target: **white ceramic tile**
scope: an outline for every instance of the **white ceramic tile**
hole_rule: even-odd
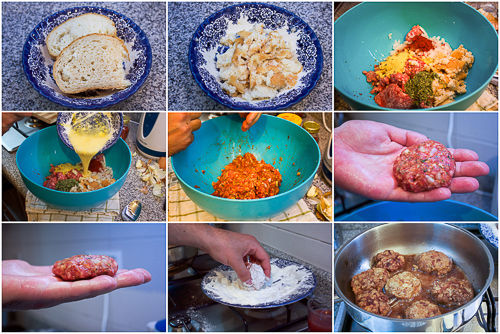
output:
[[[331,223],[310,223],[306,224],[288,223],[272,223],[266,224],[276,228],[285,230],[294,233],[308,237],[331,244],[332,242],[332,227]]]
[[[263,224],[259,223],[228,223],[230,224],[225,224],[222,226],[226,229],[236,232],[253,235],[255,237],[260,241],[262,241],[262,228]]]

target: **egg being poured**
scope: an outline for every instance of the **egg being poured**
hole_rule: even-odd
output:
[[[81,113],[77,113],[73,114],[72,120],[67,130],[68,139],[81,160],[84,169],[83,176],[88,176],[92,173],[89,170],[89,165],[93,156],[103,149],[106,144],[112,137],[111,119],[111,115],[108,111],[107,113],[91,113],[82,115]]]

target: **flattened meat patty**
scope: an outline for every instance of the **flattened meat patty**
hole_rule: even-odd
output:
[[[428,301],[422,300],[421,301],[417,301],[411,304],[405,311],[405,317],[408,319],[417,319],[428,318],[436,316],[441,315],[441,313],[438,306]]]
[[[363,291],[375,289],[376,290],[381,291],[389,278],[389,274],[387,270],[380,268],[373,268],[354,276],[351,281],[351,286],[355,294],[355,295],[359,295]]]
[[[395,272],[403,268],[404,268],[405,262],[404,256],[394,251],[390,250],[385,251],[377,254],[374,259],[374,266],[378,268],[382,268],[387,270],[391,272]]]
[[[410,299],[417,295],[421,290],[421,284],[420,280],[411,273],[405,271],[390,278],[387,282],[385,287],[385,291],[399,299]]]
[[[391,309],[388,303],[388,297],[381,292],[376,290],[367,290],[360,294],[356,299],[358,306],[367,311],[376,314],[380,315],[385,316],[389,313]]]
[[[463,305],[472,300],[474,296],[474,292],[470,282],[467,280],[463,280],[455,278],[450,278],[443,281],[438,280],[434,282],[431,288],[430,292],[432,297],[435,301],[448,307],[458,307]]]
[[[115,259],[111,257],[103,255],[77,255],[61,260],[57,261],[54,265],[52,270],[53,274],[63,279],[63,280],[72,281],[92,278],[101,275],[105,275],[114,276],[118,269],[118,265]]]
[[[419,269],[426,273],[432,273],[437,275],[442,276],[446,274],[451,270],[452,266],[452,261],[446,254],[437,251],[431,250],[432,251],[425,252],[421,254],[416,257],[417,264]]]
[[[395,161],[393,167],[393,172],[398,183],[404,190],[416,193],[441,187],[446,187],[450,186],[455,170],[455,161],[452,155],[445,146],[436,141],[429,140],[420,144],[414,145],[405,149]]]

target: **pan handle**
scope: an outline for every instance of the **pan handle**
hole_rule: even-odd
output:
[[[343,300],[343,299],[336,294],[335,289],[334,291],[334,304],[336,304],[344,301]]]

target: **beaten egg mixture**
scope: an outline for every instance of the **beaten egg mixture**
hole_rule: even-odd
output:
[[[394,43],[393,50],[387,59],[374,66],[374,71],[363,71],[373,88],[370,93],[375,95],[375,102],[382,107],[397,109],[429,108],[453,102],[456,95],[466,93],[465,79],[474,62],[474,57],[471,52],[466,49],[461,45],[454,51],[442,37],[429,37],[422,27],[416,25],[408,33],[403,44],[398,40]]]

